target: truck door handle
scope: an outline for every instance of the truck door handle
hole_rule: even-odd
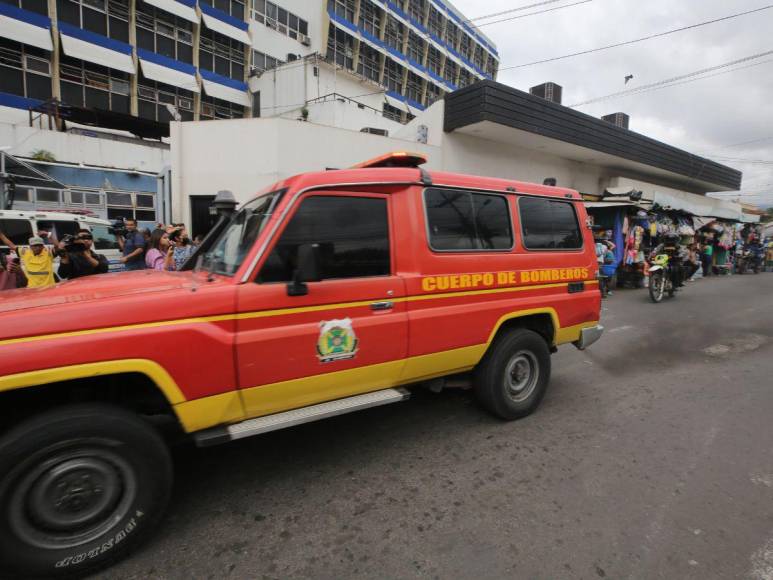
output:
[[[371,310],[378,311],[391,310],[394,306],[393,302],[387,301],[381,302],[375,302],[370,305]]]

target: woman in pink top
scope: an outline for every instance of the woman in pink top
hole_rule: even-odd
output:
[[[152,234],[145,257],[146,268],[163,271],[175,271],[173,257],[173,252],[174,248],[170,243],[168,235],[164,229],[155,229]]]

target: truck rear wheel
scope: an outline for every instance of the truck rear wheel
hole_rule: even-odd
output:
[[[0,577],[35,577],[80,576],[104,567],[121,558],[143,541],[162,516],[170,494],[172,473],[168,449],[159,434],[138,416],[113,406],[98,404],[84,404],[65,407],[38,415],[17,426],[0,439]]]
[[[539,405],[546,391],[550,376],[551,366],[549,347],[545,339],[536,332],[525,329],[516,329],[499,337],[476,369],[474,377],[474,390],[477,398],[482,407],[494,415],[506,420],[517,419],[531,414]]]

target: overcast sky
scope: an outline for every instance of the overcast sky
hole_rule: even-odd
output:
[[[697,154],[701,154],[743,171],[743,201],[773,205],[773,54],[730,68],[749,67],[694,82],[579,107],[580,111],[596,116],[622,111],[631,115],[630,129]],[[773,8],[761,12],[643,42],[583,56],[501,72],[497,80],[522,90],[548,80],[563,85],[563,104],[568,105],[773,50]],[[496,43],[503,67],[524,63],[612,44],[765,6],[769,0],[593,0],[587,3],[525,18],[483,26],[479,29]],[[458,9],[470,19],[538,2],[534,0],[453,0]],[[580,1],[567,0],[491,19],[495,20]],[[741,162],[724,158],[765,161],[769,164]],[[635,77],[625,86],[623,78],[631,73]]]

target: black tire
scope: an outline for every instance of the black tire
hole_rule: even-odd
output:
[[[18,425],[0,438],[0,578],[19,577],[79,577],[107,566],[125,556],[148,536],[162,516],[169,498],[172,481],[172,471],[168,448],[158,433],[138,416],[113,406],[101,404],[78,404],[42,413]]]
[[[663,298],[665,290],[665,279],[663,271],[659,270],[650,276],[649,287],[649,296],[654,303],[660,303]]]
[[[512,420],[524,417],[532,413],[539,405],[545,393],[549,382],[551,369],[550,350],[545,338],[533,331],[525,329],[517,329],[506,333],[496,339],[474,373],[474,390],[477,400],[484,409],[501,419]]]

